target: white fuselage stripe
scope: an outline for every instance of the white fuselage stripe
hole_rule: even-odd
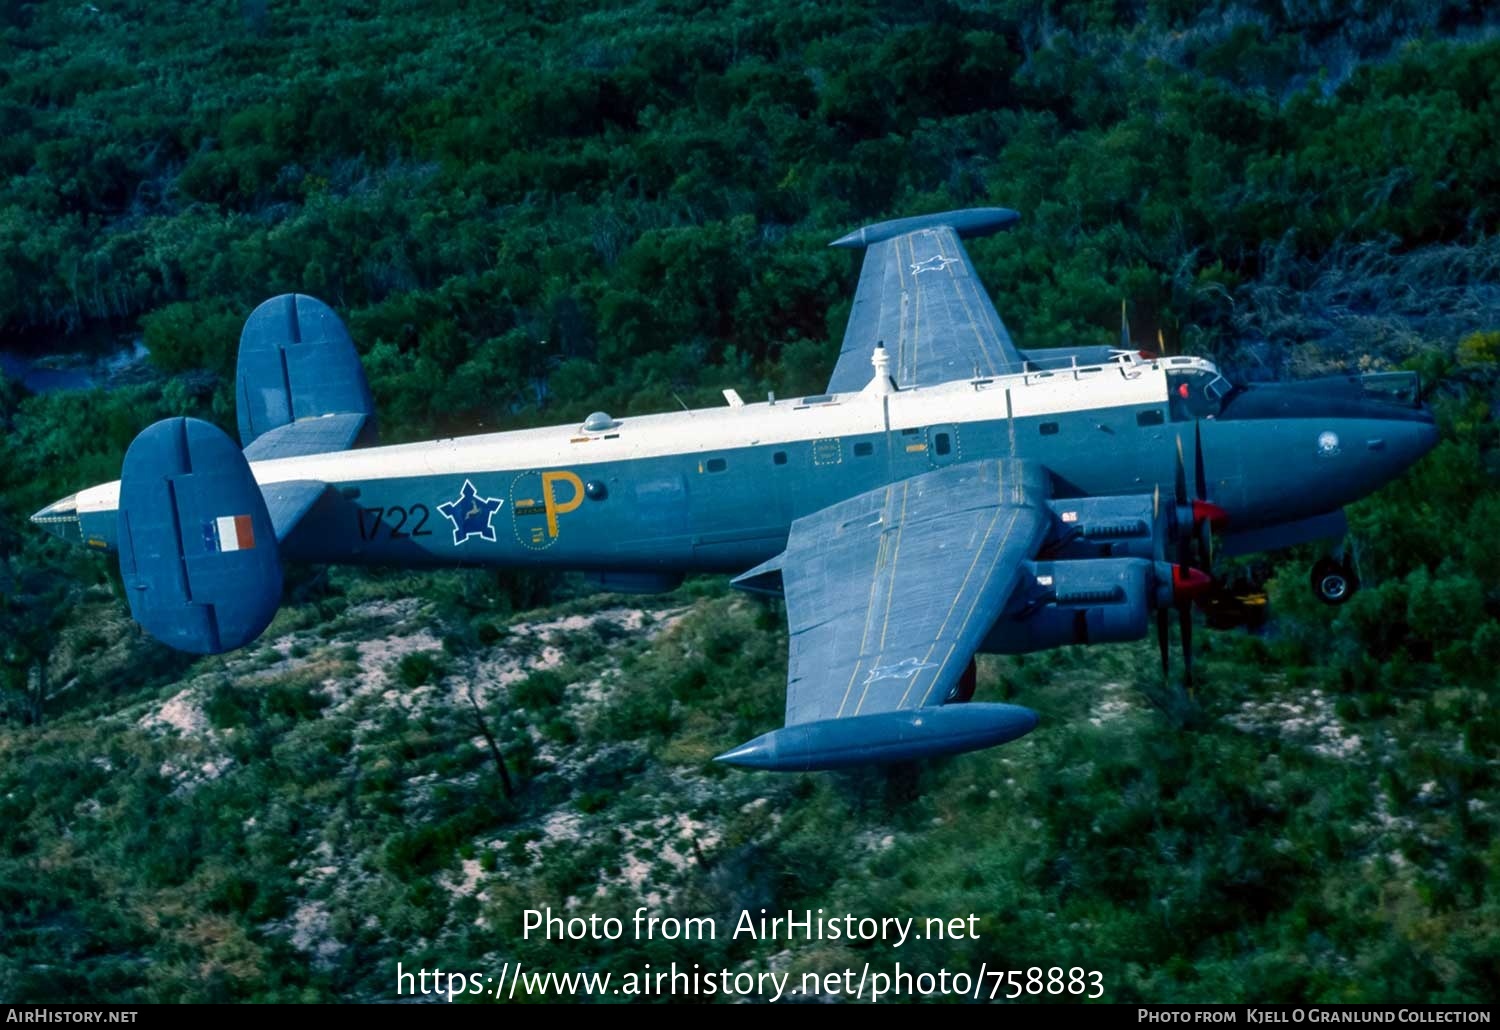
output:
[[[941,425],[1006,420],[1008,393],[1010,416],[1015,419],[1167,401],[1165,368],[1141,361],[972,381],[963,381],[885,394],[871,392],[840,394],[823,403],[805,404],[799,399],[626,418],[599,432],[586,432],[573,424],[253,462],[252,473],[259,484],[308,480],[337,484],[405,478],[580,466],[611,462],[696,454]],[[112,510],[118,506],[118,481],[83,490],[76,496],[78,512]]]

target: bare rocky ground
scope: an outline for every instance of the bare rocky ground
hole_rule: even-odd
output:
[[[552,719],[584,727],[624,684],[614,662],[617,651],[647,647],[691,615],[685,606],[655,610],[627,606],[514,621],[497,643],[459,661],[447,661],[440,679],[409,688],[396,674],[403,657],[422,653],[443,661],[443,644],[430,613],[415,599],[369,601],[350,608],[335,621],[335,630],[291,630],[265,639],[254,649],[207,663],[208,668],[133,716],[137,728],[170,742],[172,758],[160,768],[180,792],[194,790],[223,776],[235,763],[226,745],[236,731],[216,729],[207,711],[214,688],[227,681],[251,687],[313,676],[323,703],[322,718],[349,721],[353,727],[355,749],[387,732],[393,716],[410,723],[428,717],[466,717],[472,696],[489,711],[506,708],[509,692],[536,672],[564,669],[570,639],[583,633],[605,641],[601,658],[568,672],[582,674],[568,686]],[[473,899],[482,909],[472,922],[483,929],[492,918],[483,911],[498,886],[526,877],[558,856],[610,840],[618,860],[600,867],[597,882],[567,900],[572,908],[622,888],[655,908],[671,900],[674,881],[719,845],[720,831],[713,820],[689,812],[706,794],[702,783],[667,781],[649,803],[667,814],[641,814],[622,823],[619,813],[594,814],[565,805],[474,842],[451,867],[438,870],[434,881],[454,899]],[[297,881],[304,892],[278,930],[317,966],[333,964],[343,951],[335,916],[368,877],[361,871],[362,855],[340,854],[329,841],[310,833],[305,859],[298,863]],[[550,741],[534,725],[528,727],[542,779],[587,782],[591,765],[609,760],[621,745],[593,749]],[[416,808],[441,783],[434,773],[409,777],[404,790]],[[483,763],[461,778],[469,783],[495,774]],[[485,736],[475,732],[466,745],[487,754]]]
[[[560,904],[564,911],[587,912],[610,899],[670,912],[688,884],[702,885],[707,872],[728,880],[745,875],[735,857],[781,831],[785,799],[775,793],[785,781],[737,775],[712,780],[691,764],[651,761],[642,740],[591,738],[591,729],[631,687],[630,656],[692,653],[705,602],[648,607],[623,604],[515,618],[490,645],[454,658],[445,652],[440,622],[423,602],[409,598],[364,601],[322,625],[279,631],[248,652],[202,663],[169,694],[128,712],[136,728],[168,746],[160,772],[178,793],[195,791],[235,771],[235,728],[218,728],[209,710],[214,693],[225,681],[244,687],[311,682],[322,706],[318,721],[347,726],[352,742],[344,768],[350,772],[401,727],[441,723],[474,727],[453,738],[476,756],[454,773],[410,770],[399,788],[409,823],[419,824],[443,791],[458,788],[498,798],[487,740],[468,719],[475,702],[490,715],[492,733],[511,744],[523,734],[532,756],[522,789],[536,800],[520,818],[471,837],[426,877],[449,912],[431,941],[467,932],[493,933],[497,942],[513,931],[520,899],[533,899],[551,869],[580,866]],[[352,938],[379,929],[384,917],[375,901],[390,882],[366,846],[314,824],[299,836],[295,896],[285,915],[262,928],[305,955],[314,969],[331,969],[347,957]],[[1368,769],[1373,779],[1393,744],[1347,723],[1329,695],[1271,678],[1221,715],[1223,725],[1267,742],[1266,778],[1283,776],[1285,761],[1272,751],[1291,749],[1316,761]],[[1092,761],[1092,750],[1154,732],[1170,732],[1128,674],[1129,662],[1105,666],[1074,683],[1062,678],[1025,701],[1045,709],[1051,691],[1056,703],[1043,719],[1087,734],[1082,752],[1061,756],[1064,763]],[[1065,736],[1039,734],[995,754],[982,796],[1005,805],[1022,792]],[[1433,832],[1410,815],[1396,815],[1378,789],[1368,818],[1356,828],[1370,843],[1371,861],[1402,865],[1401,841]],[[548,716],[508,724],[503,716],[537,673],[555,673],[565,684]],[[850,853],[871,862],[912,843],[913,835],[871,819],[857,833]],[[401,662],[414,654],[441,662],[441,674],[414,687],[401,680]],[[717,618],[748,602],[715,600]],[[994,671],[981,674],[981,693],[994,688]],[[575,729],[577,737],[559,736],[558,725]],[[1437,783],[1422,787],[1436,799]]]

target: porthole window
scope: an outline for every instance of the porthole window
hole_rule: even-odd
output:
[[[727,468],[727,461],[723,458],[710,458],[705,463],[704,467],[707,472],[712,473],[717,473],[724,472]]]
[[[1041,435],[1056,435],[1059,431],[1059,424],[1056,422],[1044,422],[1039,425],[1039,430]]]
[[[1139,426],[1151,426],[1164,424],[1165,419],[1164,414],[1159,410],[1154,409],[1137,412],[1136,419]]]
[[[787,452],[783,451],[777,451],[773,453],[772,458],[773,464],[778,465],[786,465],[788,460]]]
[[[950,454],[952,448],[950,435],[946,433],[939,433],[935,435],[933,445],[935,453],[940,456]]]
[[[859,442],[854,445],[853,451],[856,457],[865,457],[873,454],[873,445],[868,442]]]

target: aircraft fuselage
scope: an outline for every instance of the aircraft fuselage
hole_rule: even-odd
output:
[[[1141,359],[1123,353],[1111,362],[889,392],[871,390],[526,430],[254,462],[251,471],[260,485],[312,479],[332,487],[281,545],[283,557],[304,561],[416,565],[480,564],[645,575],[741,571],[782,551],[793,520],[872,489],[949,465],[983,458],[1014,457],[1032,460],[1051,470],[1055,498],[1151,493],[1172,497],[1181,449],[1201,448],[1209,497],[1229,514],[1229,535],[1307,519],[1337,510],[1393,478],[1432,447],[1437,435],[1430,415],[1416,406],[1355,399],[1303,385],[1249,387],[1212,413],[1182,405],[1173,392],[1182,376],[1217,376],[1212,364],[1196,358]],[[115,547],[118,482],[87,489],[73,497],[82,541],[104,551]]]

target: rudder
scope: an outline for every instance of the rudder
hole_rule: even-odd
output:
[[[282,571],[275,532],[264,499],[243,454],[230,438],[208,422],[170,417],[140,432],[127,450],[121,473],[118,519],[119,562],[132,615],[151,636],[179,650],[202,654],[231,651],[258,638],[278,610],[282,591]]]

